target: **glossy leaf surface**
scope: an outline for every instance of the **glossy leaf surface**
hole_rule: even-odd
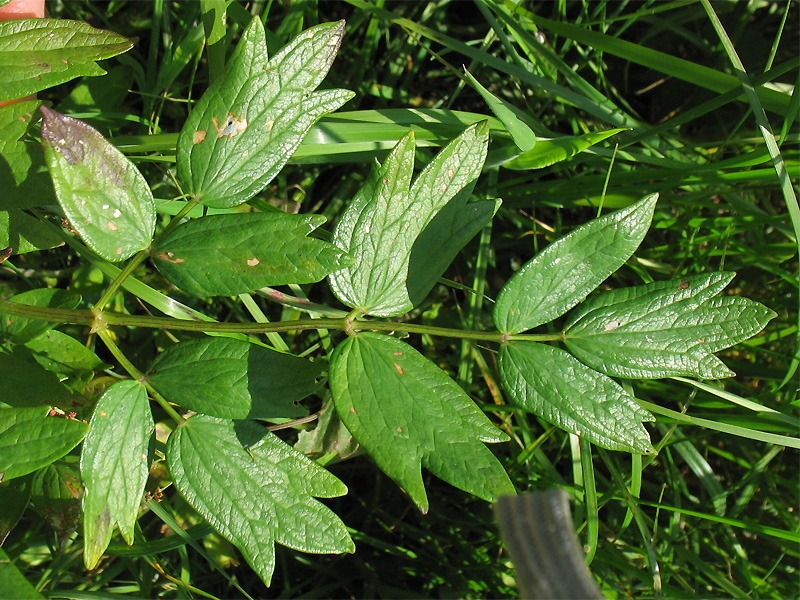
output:
[[[320,117],[339,108],[354,95],[348,90],[313,91],[324,78],[336,55],[344,29],[344,21],[319,25],[302,33],[268,61],[265,33],[260,20],[255,17],[245,31],[232,57],[221,75],[202,97],[187,119],[178,140],[178,173],[188,192],[201,204],[214,207],[231,207],[245,202],[265,187],[287,162],[308,132]]]
[[[153,260],[161,271],[169,280],[187,293],[204,296],[213,295],[234,295],[251,291],[264,287],[294,283],[309,283],[319,281],[348,261],[341,251],[330,243],[306,236],[326,221],[322,215],[299,216],[278,212],[206,216],[180,225],[167,235],[153,250]]]
[[[653,453],[649,435],[641,422],[655,420],[648,411],[642,409],[620,385],[605,375],[589,368],[563,350],[551,346],[533,342],[510,342],[501,348],[499,362],[501,377],[515,404],[564,430],[580,436],[599,446],[609,449],[645,454]]]
[[[137,381],[126,380],[113,385],[106,390],[97,403],[83,447],[80,466],[85,488],[83,504],[84,563],[89,570],[94,568],[107,548],[115,526],[119,526],[122,536],[129,545],[134,543],[134,529],[149,469],[148,451],[154,425],[145,388]]]
[[[22,476],[37,470],[51,463],[65,455],[81,442],[88,430],[88,426],[80,421],[59,416],[50,416],[50,406],[0,409],[0,482]]]
[[[628,378],[656,378],[682,375],[710,379],[735,375],[713,353],[747,339],[762,330],[776,314],[758,302],[740,297],[717,297],[733,278],[735,273],[713,273],[660,282],[598,294],[579,307],[565,328],[565,342],[572,353],[587,365],[609,375]]]
[[[96,29],[83,22],[63,19],[19,19],[0,22],[0,101],[16,99],[68,81],[77,77],[102,75],[106,72],[97,65],[96,61],[112,57],[127,51],[134,45],[130,40],[113,32]]]
[[[297,403],[313,392],[317,386],[316,379],[322,371],[322,364],[279,352],[244,340],[222,337],[209,337],[183,342],[173,346],[158,356],[150,369],[149,378],[152,385],[169,400],[185,408],[213,416],[236,419],[294,417],[306,414],[306,409]]]
[[[497,428],[449,376],[409,345],[392,337],[364,331],[336,346],[330,368],[330,388],[337,411],[346,427],[386,474],[393,478],[409,495],[424,514],[429,508],[421,470],[423,466],[438,477],[459,488],[489,501],[495,501],[501,494],[515,494],[514,488],[501,464],[484,444],[507,441],[509,437]]]
[[[511,277],[498,296],[494,311],[494,321],[499,330],[510,333],[518,333],[548,322],[562,315],[582,300],[605,279],[623,265],[638,247],[649,227],[658,195],[652,195],[633,205],[589,222],[548,246]]]
[[[312,497],[335,497],[347,493],[347,488],[329,472],[287,445],[273,434],[251,421],[229,421],[201,415],[190,418],[170,435],[167,450],[167,463],[176,487],[192,507],[225,537],[237,546],[253,569],[269,585],[275,564],[275,542],[303,552],[316,553],[334,553],[353,552],[355,547],[344,525],[334,513]]]
[[[333,242],[354,258],[353,265],[331,274],[330,281],[333,291],[344,304],[374,316],[395,316],[404,314],[423,299],[462,247],[488,222],[497,206],[494,201],[467,202],[485,160],[488,141],[488,123],[484,121],[469,127],[438,154],[411,185],[415,148],[413,132],[401,139],[381,166],[377,164],[336,225]]]
[[[133,163],[103,137],[97,130],[80,120],[65,116],[42,106],[42,144],[58,200],[71,226],[99,256],[113,262],[123,260],[150,244],[155,228],[155,204],[148,184]]]

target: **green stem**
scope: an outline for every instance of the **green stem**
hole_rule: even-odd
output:
[[[103,342],[118,362],[128,373],[132,378],[144,384],[149,393],[158,404],[175,420],[178,425],[182,424],[184,420],[178,412],[155,390],[150,385],[146,380],[145,375],[140,372],[127,358],[115,343],[110,335],[108,331],[102,330],[97,332],[98,336]]]
[[[119,274],[112,282],[98,301],[93,307],[95,311],[101,311],[108,303],[124,282],[139,265],[149,256],[150,252],[149,248],[139,252],[130,260]],[[182,219],[196,204],[190,201],[174,216],[164,229],[153,241],[151,245],[155,245],[158,240],[162,238],[178,225]]]
[[[564,338],[561,333],[545,334],[507,334],[496,331],[479,331],[445,328],[418,324],[354,319],[350,317],[295,320],[270,323],[223,323],[176,319],[172,318],[141,315],[130,315],[105,311],[62,309],[31,306],[0,299],[0,313],[52,322],[86,325],[98,332],[104,331],[110,326],[122,326],[152,328],[169,330],[220,333],[233,333],[256,334],[324,329],[356,332],[363,331],[398,331],[417,334],[500,343],[511,341],[559,341]]]

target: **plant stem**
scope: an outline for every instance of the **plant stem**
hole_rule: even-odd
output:
[[[108,331],[101,330],[97,332],[98,336],[103,342],[118,362],[128,373],[132,378],[144,384],[149,393],[158,404],[175,420],[178,425],[182,424],[184,420],[178,412],[155,390],[150,386],[145,377],[127,358],[115,343]]]
[[[123,283],[138,266],[149,256],[150,250],[147,248],[139,252],[130,260],[119,274],[112,282],[98,301],[94,306],[95,311],[101,311],[107,304]],[[175,215],[160,234],[156,236],[151,245],[155,245],[156,243],[178,225],[186,214],[195,206],[195,203],[190,201]]]
[[[168,330],[225,333],[261,334],[273,332],[302,331],[324,329],[356,332],[363,331],[395,331],[444,337],[500,343],[511,341],[558,341],[562,339],[562,333],[542,334],[508,334],[497,331],[481,331],[454,329],[410,323],[342,318],[307,319],[267,323],[223,323],[176,319],[168,317],[123,314],[106,311],[62,309],[31,306],[0,299],[0,312],[20,317],[53,322],[86,325],[99,332],[110,326],[123,326],[153,328]]]

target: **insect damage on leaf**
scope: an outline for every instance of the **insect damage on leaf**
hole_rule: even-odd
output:
[[[234,114],[229,112],[225,119],[223,126],[220,128],[220,123],[217,117],[212,117],[212,122],[218,134],[217,138],[228,137],[235,137],[248,128],[247,119],[243,117],[239,120],[236,119]],[[196,138],[197,132],[194,139]]]

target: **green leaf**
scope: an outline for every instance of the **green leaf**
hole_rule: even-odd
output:
[[[320,117],[337,109],[354,96],[347,90],[313,91],[326,75],[338,50],[344,28],[344,21],[319,25],[303,32],[268,62],[264,29],[259,18],[254,18],[244,33],[223,73],[206,92],[189,116],[179,136],[177,148],[178,174],[187,191],[201,204],[214,207],[232,207],[246,201],[264,188],[287,162],[308,132]]]
[[[359,449],[358,444],[342,422],[332,402],[327,402],[319,414],[316,427],[312,430],[301,430],[298,434],[298,439],[293,448],[312,458],[316,459],[324,455],[334,452],[343,460],[351,456]]]
[[[31,503],[37,512],[54,531],[62,549],[77,530],[81,516],[81,498],[84,490],[79,470],[78,457],[69,454],[38,471],[34,474],[31,485]]]
[[[307,413],[297,402],[315,391],[317,386],[316,379],[322,371],[322,364],[272,350],[257,344],[237,339],[222,337],[207,337],[178,343],[158,356],[153,363],[148,375],[150,383],[168,399],[183,407],[205,414],[225,418],[260,418],[295,417]]]
[[[541,138],[537,141],[536,147],[506,162],[501,163],[503,167],[512,170],[527,170],[540,169],[571,158],[586,149],[618,133],[629,130],[627,127],[596,132],[592,132],[578,136],[569,136],[549,139]]]
[[[394,338],[365,331],[336,346],[330,365],[330,388],[337,411],[346,427],[373,458],[381,469],[405,489],[419,509],[425,514],[429,506],[421,471],[422,465],[438,477],[463,490],[489,501],[495,501],[500,495],[516,493],[501,464],[483,443],[508,441],[508,436],[497,428],[453,380],[408,344]]]
[[[88,426],[80,421],[59,416],[50,416],[50,406],[0,409],[0,482],[22,476],[44,467],[65,455],[81,442],[88,430]]]
[[[96,354],[76,339],[66,334],[56,330],[51,330],[26,343],[25,347],[31,351],[34,359],[47,370],[65,375],[73,375],[81,371],[92,371],[107,368]]]
[[[0,101],[23,97],[81,76],[94,76],[106,74],[94,61],[110,58],[127,51],[134,45],[130,40],[112,32],[96,29],[82,22],[60,19],[22,19],[0,22]]]
[[[90,423],[90,429],[83,446],[80,467],[85,487],[83,501],[84,563],[88,569],[94,569],[109,544],[115,524],[118,525],[124,539],[130,546],[134,541],[134,529],[149,469],[148,450],[154,427],[146,390],[139,382],[127,380],[115,384],[108,388],[98,401]]]
[[[530,329],[559,317],[582,300],[611,274],[621,267],[639,246],[650,225],[658,195],[654,194],[624,209],[593,220],[577,228],[568,235],[548,246],[511,277],[498,296],[494,311],[494,321],[499,330],[508,333],[518,333]]]
[[[492,111],[503,124],[511,136],[518,149],[523,152],[533,149],[537,142],[537,138],[534,132],[525,124],[526,114],[504,100],[491,93],[481,84],[464,68],[465,75],[470,84],[477,90]]]
[[[396,316],[405,313],[422,300],[464,244],[488,222],[497,206],[494,201],[466,203],[485,161],[488,139],[488,122],[484,121],[469,127],[438,154],[410,186],[415,148],[414,134],[410,133],[399,141],[382,165],[377,164],[336,225],[333,242],[353,256],[354,264],[332,274],[329,280],[333,291],[344,304],[374,316]]]
[[[275,564],[275,542],[303,552],[314,553],[336,553],[353,552],[355,547],[344,525],[334,513],[312,497],[336,497],[347,493],[347,487],[327,471],[287,445],[273,434],[251,421],[229,421],[201,415],[190,418],[171,434],[167,448],[168,467],[176,487],[192,507],[218,531],[238,547],[247,561],[265,583],[269,585]]]
[[[501,377],[515,404],[557,426],[604,448],[646,454],[654,453],[647,431],[641,422],[654,420],[651,414],[639,406],[636,402],[620,385],[608,377],[587,367],[566,352],[555,347],[533,342],[512,342],[502,346],[499,361]]]
[[[72,226],[99,256],[113,262],[123,260],[150,245],[155,227],[155,204],[149,186],[136,167],[95,129],[82,121],[58,113],[42,106],[42,144],[58,200]]]
[[[3,316],[0,320],[0,338],[15,344],[25,344],[52,328],[57,324],[36,319],[13,316]],[[18,294],[6,299],[21,304],[47,308],[72,309],[77,307],[81,300],[79,296],[65,290],[50,288],[39,288]]]
[[[735,375],[713,353],[747,339],[762,330],[776,314],[760,303],[741,297],[716,297],[733,279],[735,273],[714,273],[697,275],[676,280],[659,282],[595,295],[581,305],[570,318],[564,332],[565,341],[570,351],[587,365],[609,375],[628,378],[657,378],[683,375],[711,379]]]
[[[43,600],[45,597],[37,591],[35,587],[27,580],[4,550],[0,549],[0,589],[5,597],[12,598],[16,600]]]
[[[10,354],[0,352],[0,381],[2,381],[3,389],[0,401],[15,407],[34,407],[44,405],[57,406],[63,409],[71,408],[71,402],[72,394],[60,381],[55,373],[45,369],[35,362]]]
[[[346,260],[341,251],[330,243],[306,236],[326,221],[322,215],[293,215],[277,212],[212,215],[180,224],[153,248],[153,260],[165,277],[187,293],[203,296],[212,295],[236,295],[268,286],[317,282],[342,265]]]
[[[0,513],[0,547],[4,543],[10,532],[16,527],[29,504],[31,493],[31,482],[34,475],[29,475],[24,477],[20,477],[0,485],[0,505],[3,509]],[[0,584],[0,590],[4,590],[2,584]]]
[[[50,178],[45,166],[41,145],[24,140],[34,114],[41,101],[26,101],[0,107],[0,187],[3,191],[2,209],[0,213],[0,248],[11,247],[16,254],[54,247],[63,243],[59,235],[36,218],[24,213],[21,209],[56,203]]]

